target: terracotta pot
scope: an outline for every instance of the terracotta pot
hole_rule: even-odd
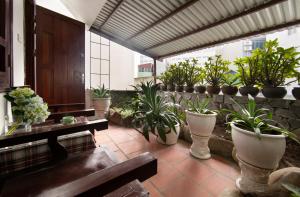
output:
[[[167,90],[172,92],[175,91],[175,86],[173,84],[169,84],[168,86],[167,84]]]
[[[175,87],[175,91],[178,92],[183,92],[184,88],[184,86],[182,86],[176,85]]]
[[[167,86],[163,84],[160,84],[160,90],[162,91],[166,91],[167,90]]]
[[[175,133],[173,129],[171,132],[170,132],[166,134],[166,142],[163,141],[159,136],[158,134],[157,140],[159,143],[167,145],[172,145],[177,143],[180,132],[180,125],[178,124],[176,125],[175,126]],[[170,128],[166,128],[166,132],[170,131]],[[158,133],[156,129],[155,131],[157,133]]]
[[[298,100],[300,100],[300,87],[294,87],[292,91],[293,96]]]
[[[211,157],[210,150],[208,146],[208,142],[216,123],[216,118],[217,114],[216,113],[210,114],[200,114],[187,111],[186,110],[187,122],[190,129],[192,140],[193,138],[193,143],[190,149],[190,153],[194,156],[201,159],[208,159]]]
[[[238,88],[235,86],[227,86],[225,85],[221,87],[223,94],[227,95],[231,95],[232,96],[236,95],[238,91]]]
[[[185,92],[192,93],[194,92],[194,87],[192,86],[184,86],[184,88]]]
[[[262,94],[267,98],[283,98],[287,93],[287,91],[285,87],[264,87],[262,90]]]
[[[207,89],[208,94],[212,95],[215,94],[219,94],[221,90],[222,89],[218,86],[207,86],[206,91]]]
[[[243,96],[248,96],[249,93],[252,97],[256,97],[257,96],[259,92],[259,88],[251,86],[242,86],[244,87],[240,87],[239,90],[240,94]]]
[[[195,86],[195,88],[194,88],[196,92],[201,93],[199,94],[204,94],[206,90],[206,86],[202,85],[198,85],[200,86]]]

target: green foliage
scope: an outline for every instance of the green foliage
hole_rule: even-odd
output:
[[[179,62],[178,64],[174,64],[170,65],[169,70],[169,71],[173,77],[174,81],[174,84],[179,86],[183,86],[185,83],[185,69],[184,67],[185,63],[183,62]]]
[[[109,90],[104,87],[104,83],[102,87],[99,86],[98,88],[93,88],[92,90],[92,94],[93,98],[108,98],[110,97],[110,93]]]
[[[135,86],[135,89],[139,92],[137,98],[132,101],[136,104],[134,110],[134,118],[133,122],[135,126],[142,126],[142,132],[145,138],[149,141],[149,132],[155,133],[155,129],[157,129],[159,137],[166,143],[166,134],[173,131],[176,132],[175,125],[181,121],[178,118],[175,113],[169,110],[169,106],[167,102],[162,97],[157,94],[157,87],[151,82],[145,82],[147,83],[142,83],[138,86]],[[166,128],[170,128],[170,130],[166,132]]]
[[[121,115],[121,118],[124,119],[133,117],[134,113],[134,110],[130,108],[123,106],[125,107],[120,108],[118,107],[114,107],[113,110],[114,110]]]
[[[205,62],[205,71],[206,78],[205,78],[208,84],[212,86],[218,86],[222,85],[222,81],[223,75],[227,72],[229,71],[228,66],[230,63],[229,61],[225,60],[222,59],[221,55],[217,55],[215,58],[215,60],[211,57],[209,57],[207,62]]]
[[[258,108],[257,110],[256,103],[253,97],[249,96],[248,103],[246,107],[242,106],[233,99],[231,99],[238,108],[239,110],[237,111],[233,110],[223,109],[220,111],[228,113],[226,116],[226,121],[228,126],[230,127],[231,123],[238,127],[254,133],[255,133],[259,138],[261,134],[270,134],[277,135],[282,134],[288,137],[289,137],[299,143],[298,139],[297,139],[296,135],[290,132],[281,125],[279,126],[282,128],[275,127],[269,124],[272,123],[276,123],[276,122],[272,120],[272,114],[273,113],[269,112],[269,109],[263,108]]]
[[[238,75],[237,74],[227,73],[223,75],[222,82],[223,85],[232,86],[236,86],[240,84],[240,79]]]
[[[174,113],[180,121],[182,123],[186,123],[186,114],[184,108],[181,107],[182,97],[178,100],[178,102],[176,101],[176,97],[175,95],[171,95],[170,97],[172,102],[170,103],[169,104],[169,110],[173,112],[174,112]]]
[[[162,83],[167,86],[168,85],[173,85],[174,83],[174,77],[170,71],[171,70],[166,70],[165,72],[161,74],[162,75],[158,77],[159,81],[160,79]]]
[[[216,113],[218,112],[214,110],[210,110],[209,111],[208,106],[211,100],[209,98],[205,98],[205,99],[201,101],[198,97],[196,99],[192,101],[193,100],[185,100],[185,103],[187,107],[188,111],[201,114],[211,114]]]
[[[192,87],[201,80],[200,72],[203,70],[201,68],[197,66],[197,60],[193,58],[192,61],[188,60],[187,60],[183,62],[182,61],[182,65],[184,69],[185,84],[189,87]]]
[[[234,63],[238,68],[238,73],[241,83],[245,86],[253,86],[257,85],[259,73],[260,73],[260,64],[259,55],[258,55],[254,53],[249,57],[237,58],[234,62]]]
[[[287,190],[291,192],[291,193],[290,197],[300,197],[300,188],[294,185],[286,183],[283,183],[282,186],[287,189]]]
[[[260,67],[260,73],[258,81],[262,86],[269,87],[276,87],[285,85],[285,79],[293,77],[296,68],[298,67],[300,59],[299,55],[300,53],[296,51],[296,48],[294,47],[287,48],[279,47],[278,41],[276,38],[275,40],[267,41],[262,49],[256,49],[252,54],[259,56],[261,62],[259,63]]]

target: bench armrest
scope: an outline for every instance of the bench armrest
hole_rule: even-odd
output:
[[[153,157],[150,153],[144,153],[134,158],[104,169],[81,178],[69,183],[63,185],[54,189],[46,191],[41,196],[102,196],[107,194],[129,183],[134,180],[138,179],[139,181],[143,181],[151,177],[157,173],[157,159]]]

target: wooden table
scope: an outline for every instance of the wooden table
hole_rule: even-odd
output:
[[[16,134],[5,136],[0,136],[0,148],[16,145],[24,143],[36,141],[44,139],[48,139],[48,144],[53,155],[55,160],[58,159],[62,159],[67,157],[67,152],[63,146],[58,143],[57,138],[58,136],[70,134],[88,130],[93,133],[95,129],[96,130],[101,130],[108,129],[108,121],[105,119],[101,119],[99,120],[95,120],[82,122],[78,122],[70,125],[56,124],[43,126],[33,127],[31,132],[20,131],[16,131]]]

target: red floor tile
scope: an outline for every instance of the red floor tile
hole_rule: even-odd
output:
[[[171,163],[177,163],[182,161],[188,158],[189,156],[189,155],[177,149],[170,147],[162,150],[157,153],[157,157]]]
[[[163,191],[162,192],[164,196],[169,197],[212,197],[211,193],[208,191],[199,187],[199,186],[186,177],[180,177],[170,182],[168,187]]]
[[[158,190],[154,187],[150,181],[147,181],[143,183],[143,184],[146,189],[150,193],[150,197],[158,197],[162,196]]]
[[[137,140],[132,140],[122,143],[118,144],[119,148],[126,154],[128,154],[143,150],[146,150],[146,143],[148,143],[143,141]]]
[[[206,180],[202,182],[200,186],[204,189],[210,192],[214,195],[217,196],[221,193],[225,190],[225,189],[230,188],[228,189],[235,188],[235,182],[232,180],[226,177],[219,175],[216,174],[212,176],[207,178]]]

